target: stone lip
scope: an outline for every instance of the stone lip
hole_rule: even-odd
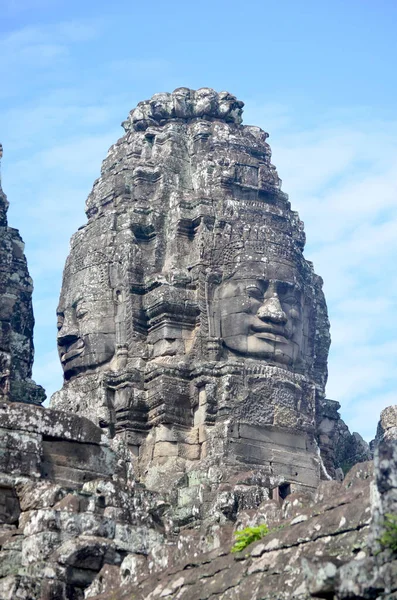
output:
[[[144,130],[151,126],[162,125],[167,121],[184,119],[182,120],[203,119],[212,120],[216,119],[239,125],[242,121],[242,110],[244,103],[228,92],[224,91],[219,93],[210,88],[201,88],[197,90],[181,87],[170,93],[157,93],[149,100],[140,102],[136,108],[131,111],[126,121],[121,124],[127,132],[129,129]]]

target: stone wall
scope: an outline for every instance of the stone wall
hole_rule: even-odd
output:
[[[390,550],[379,545],[386,514],[397,512],[397,442],[381,441],[376,456],[374,481],[372,463],[360,463],[350,471],[343,482],[323,480],[314,494],[278,486],[269,493],[269,476],[258,470],[234,473],[226,468],[202,463],[198,469],[182,474],[177,486],[165,493],[154,493],[134,480],[130,456],[122,444],[110,441],[99,428],[85,418],[39,407],[8,403],[0,406],[0,545],[0,598],[7,600],[82,600],[99,596],[108,600],[169,598],[239,600],[334,598],[392,598],[397,589],[397,561]],[[230,553],[234,530],[267,522],[271,533],[239,556]]]
[[[260,523],[267,523],[271,530],[268,535],[239,554],[231,554],[232,538],[211,553],[200,555],[194,552],[194,542],[179,564],[149,579],[143,578],[135,584],[128,584],[128,576],[118,580],[125,585],[117,590],[103,585],[103,593],[94,598],[106,600],[154,600],[158,598],[186,600],[303,600],[326,598],[337,600],[393,599],[397,597],[397,554],[379,544],[384,527],[385,514],[397,514],[397,443],[384,441],[377,448],[375,460],[375,478],[373,478],[373,463],[358,463],[349,473],[343,482],[322,481],[313,499],[297,494],[289,496],[280,508],[271,500],[264,501],[259,510],[242,512],[239,516],[236,527],[254,526]]]
[[[85,418],[52,410],[17,404],[3,404],[0,408],[0,504],[2,516],[0,566],[0,597],[5,599],[66,600],[89,598],[104,591],[104,598],[125,598],[115,590],[121,584],[128,586],[124,597],[145,598],[167,597],[206,598],[265,598],[290,598],[293,590],[296,598],[323,597],[325,586],[336,586],[340,564],[351,570],[349,561],[367,560],[371,569],[375,569],[373,550],[381,533],[385,512],[395,512],[395,479],[397,449],[385,441],[377,456],[377,494],[372,494],[375,534],[370,530],[372,465],[368,462],[355,466],[343,482],[323,481],[314,496],[299,490],[288,489],[286,498],[278,487],[269,493],[269,476],[257,470],[234,474],[225,467],[205,466],[205,460],[196,470],[182,476],[177,486],[165,493],[153,493],[138,483],[132,476],[131,461],[125,446],[110,441],[99,428]],[[234,529],[266,522],[273,531],[266,539],[249,550],[249,559],[230,554]],[[381,552],[375,565],[390,565],[390,556]],[[280,443],[299,446],[299,441],[282,439]],[[324,571],[331,575],[324,583]]]
[[[375,444],[385,439],[388,440],[397,440],[397,405],[393,405],[386,408],[381,412],[376,434],[374,442]]]
[[[368,443],[356,432],[351,433],[339,414],[340,404],[336,401],[328,399],[323,399],[318,402],[316,411],[317,437],[326,472],[334,478],[340,479],[357,463],[373,459],[373,453]]]
[[[128,461],[108,445],[106,435],[88,419],[39,407],[9,403],[0,405],[0,545],[0,599],[18,598],[55,600],[83,598],[83,590],[88,587],[104,565],[119,565],[130,552],[143,556],[163,542],[164,536],[159,532],[149,512],[157,504],[150,493],[135,487],[128,479]]]

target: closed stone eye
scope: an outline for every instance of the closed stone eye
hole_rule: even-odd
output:
[[[255,300],[262,301],[263,299],[263,294],[258,288],[253,286],[254,287],[251,287],[247,288],[247,292],[248,296],[255,299]]]

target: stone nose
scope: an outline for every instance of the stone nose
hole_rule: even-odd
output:
[[[67,346],[75,342],[79,339],[79,332],[77,326],[74,322],[69,319],[65,319],[58,333],[57,338],[57,342],[59,346]]]
[[[261,320],[265,320],[273,322],[277,324],[282,324],[282,325],[287,323],[287,316],[283,310],[279,298],[275,292],[271,297],[265,298],[262,304],[257,311],[257,315]]]

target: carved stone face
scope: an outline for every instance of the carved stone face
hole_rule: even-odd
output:
[[[64,373],[65,379],[70,379],[79,373],[88,369],[95,369],[109,362],[115,354],[116,335],[115,314],[115,304],[112,290],[104,285],[103,276],[103,268],[95,265],[74,274],[72,280],[64,282],[62,293],[57,311],[57,325],[58,329],[57,342],[59,355]]]
[[[269,265],[262,263],[251,263],[220,285],[215,294],[214,301],[214,315],[219,328],[220,335],[226,347],[235,353],[290,365],[299,365],[303,357],[306,333],[308,329],[308,320],[302,287],[297,269],[293,266],[280,263],[273,263]]]
[[[210,115],[214,111],[216,104],[217,98],[217,94],[210,88],[200,88],[195,92],[194,115],[197,117],[201,117],[205,115]]]

